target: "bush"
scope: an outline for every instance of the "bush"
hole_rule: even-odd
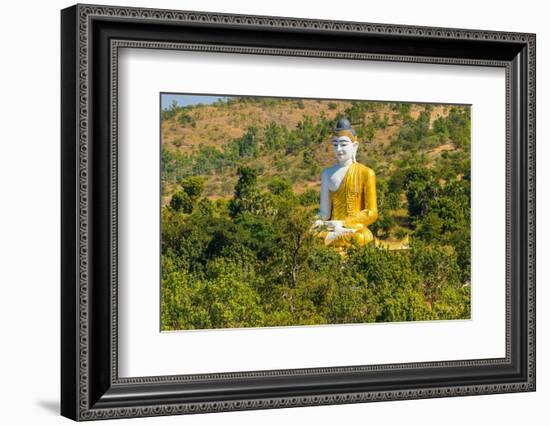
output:
[[[287,141],[289,137],[289,132],[286,126],[277,124],[276,122],[272,122],[266,126],[264,130],[264,144],[265,148],[269,151],[273,151],[281,149],[285,146]]]
[[[188,113],[184,112],[180,114],[179,115],[177,121],[183,127],[191,127],[195,128],[196,126],[196,120]]]
[[[190,176],[180,180],[180,186],[184,192],[188,195],[190,199],[194,202],[200,197],[204,189],[204,179],[200,177],[196,176]]]
[[[320,202],[320,195],[318,191],[311,189],[308,189],[298,196],[299,202],[302,206],[311,206],[316,205],[318,206]]]
[[[171,200],[170,205],[175,211],[185,213],[191,213],[193,208],[192,200],[186,192],[182,191],[178,191],[173,195]]]
[[[271,193],[278,196],[289,197],[293,196],[293,192],[291,183],[286,179],[275,177],[268,184],[268,188]]]

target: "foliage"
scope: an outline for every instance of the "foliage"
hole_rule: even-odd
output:
[[[404,251],[390,251],[373,247],[349,248],[346,258],[325,246],[310,230],[314,212],[304,209],[307,197],[319,197],[315,190],[296,197],[288,181],[276,178],[269,182],[267,192],[258,188],[258,170],[241,166],[233,197],[226,207],[203,198],[199,199],[191,213],[164,207],[162,219],[162,329],[221,328],[368,322],[409,321],[466,318],[470,315],[470,295],[469,282],[462,269],[459,245],[453,245],[463,228],[465,217],[456,214],[468,197],[467,185],[458,181],[439,187],[435,198],[428,204],[428,216],[418,216],[411,249]],[[411,169],[404,174],[403,188],[408,188],[415,182],[423,182],[427,175]],[[433,217],[444,217],[448,220],[430,234],[423,231],[431,222]],[[383,233],[393,228],[385,222],[392,222],[391,210],[385,210],[379,221]],[[184,188],[196,188],[186,179]],[[391,185],[382,183],[382,189],[388,192]],[[401,238],[409,233],[402,230]]]
[[[163,120],[170,120],[176,116],[183,108],[179,106],[178,102],[174,99],[169,107],[162,110],[161,115]]]
[[[263,123],[249,119],[239,136],[216,144],[203,143],[185,154],[176,148],[161,146],[161,169],[163,193],[161,253],[162,257],[162,328],[166,330],[428,320],[470,318],[471,243],[470,228],[470,109],[465,107],[452,107],[445,116],[438,116],[430,105],[412,108],[411,103],[354,102],[341,114],[336,101],[325,104],[329,115],[349,117],[362,141],[376,140],[383,131],[391,135],[386,145],[359,149],[359,160],[376,170],[379,219],[368,228],[380,239],[407,240],[409,249],[389,250],[377,247],[353,247],[343,256],[324,244],[310,229],[319,205],[319,190],[305,182],[318,181],[320,158],[331,153],[325,145],[335,122],[325,114],[309,115],[306,103],[275,98],[229,97],[215,105],[225,111],[246,106],[276,107],[282,104],[302,113],[292,127],[271,117]],[[175,126],[191,127],[199,121],[198,111],[175,104],[162,111],[162,118]],[[210,192],[215,179],[226,192]]]
[[[470,109],[452,107],[447,117],[439,117],[434,120],[432,125],[430,125],[430,110],[432,109],[427,106],[419,115],[417,119],[413,120],[408,116],[403,116],[403,120],[405,124],[401,127],[398,137],[392,141],[392,146],[396,148],[408,150],[431,149],[449,141],[453,143],[456,148],[469,148],[471,131],[470,124]],[[403,106],[399,107],[400,114],[403,114]]]
[[[184,191],[177,191],[172,197],[170,202],[170,206],[176,211],[186,213],[191,213],[193,204],[191,199],[188,194]]]
[[[258,216],[272,216],[274,213],[273,197],[268,193],[259,191],[257,184],[257,170],[253,168],[243,166],[238,170],[239,178],[235,188],[235,194],[229,205],[230,216],[234,218],[244,214],[250,214]]]
[[[258,129],[254,126],[250,126],[245,133],[241,138],[234,139],[229,146],[231,157],[236,158],[250,157],[255,158],[258,154],[259,150],[258,139]]]
[[[434,121],[434,131],[443,135],[447,138],[450,139],[457,148],[462,148],[469,147],[471,130],[470,109],[468,108],[460,108],[452,107],[447,118],[439,118]]]
[[[322,118],[316,122],[315,122],[311,116],[306,115],[303,120],[299,122],[295,130],[290,133],[288,141],[286,145],[286,150],[287,154],[294,153],[300,150],[317,145],[326,140],[326,138],[330,135],[332,122],[330,120]]]
[[[303,193],[298,196],[299,203],[303,206],[314,206],[312,205],[318,206],[320,201],[319,193],[315,190],[311,189],[308,189]]]
[[[271,193],[275,195],[284,197],[288,197],[293,195],[292,186],[288,180],[284,178],[275,177],[270,181],[268,185],[268,189]]]
[[[179,114],[178,119],[178,123],[183,127],[196,127],[196,121],[194,117],[188,113],[184,112]]]
[[[265,128],[264,133],[264,143],[266,150],[273,151],[281,149],[285,146],[286,142],[289,138],[289,132],[286,126],[278,124],[272,120]]]
[[[201,145],[198,152],[193,157],[192,173],[198,175],[207,175],[219,172],[225,168],[227,164],[230,164],[230,160],[225,153],[212,146],[205,145]]]
[[[176,182],[191,173],[192,165],[192,159],[188,156],[177,151],[172,151],[163,146],[161,148],[161,173],[164,182]]]
[[[180,185],[183,191],[188,195],[192,202],[195,202],[201,195],[204,189],[204,179],[198,176],[190,176],[180,180]]]

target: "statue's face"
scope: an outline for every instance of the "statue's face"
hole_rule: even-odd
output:
[[[339,164],[344,164],[352,160],[357,150],[357,143],[352,142],[347,136],[342,136],[332,140],[334,152],[337,160]]]

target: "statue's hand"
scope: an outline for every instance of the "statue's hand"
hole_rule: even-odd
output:
[[[325,238],[325,244],[328,245],[334,241],[335,240],[347,234],[355,233],[357,229],[341,227],[335,227],[333,231],[329,232]]]
[[[354,228],[338,227],[334,229],[334,233],[338,236],[344,235],[344,234],[357,232],[357,229]]]
[[[314,227],[312,228],[317,228],[321,227],[325,225],[325,221],[321,220],[315,220],[312,226]]]

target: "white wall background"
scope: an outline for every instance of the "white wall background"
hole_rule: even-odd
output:
[[[2,201],[0,205],[0,337],[0,417],[5,425],[30,424],[50,425],[69,424],[69,420],[59,417],[59,325],[60,230],[59,65],[59,10],[72,4],[68,1],[52,0],[47,2],[26,1],[3,4],[0,31],[1,54],[0,81],[0,191]],[[405,423],[409,425],[468,425],[488,423],[503,425],[530,424],[547,424],[550,417],[547,406],[550,399],[550,337],[549,292],[546,286],[550,273],[548,245],[549,227],[545,218],[550,216],[550,203],[544,187],[550,184],[550,168],[544,166],[550,158],[548,143],[550,127],[545,119],[550,113],[548,80],[550,73],[550,34],[544,2],[532,0],[518,1],[500,0],[482,1],[464,0],[457,2],[392,0],[385,2],[309,0],[300,2],[293,0],[264,1],[238,0],[149,0],[115,1],[103,0],[104,4],[196,10],[434,26],[533,32],[537,33],[538,162],[538,256],[538,337],[538,389],[536,393],[377,403],[173,417],[109,421],[101,424],[138,424],[239,425],[271,425],[303,423],[321,425],[367,423],[388,425]]]

